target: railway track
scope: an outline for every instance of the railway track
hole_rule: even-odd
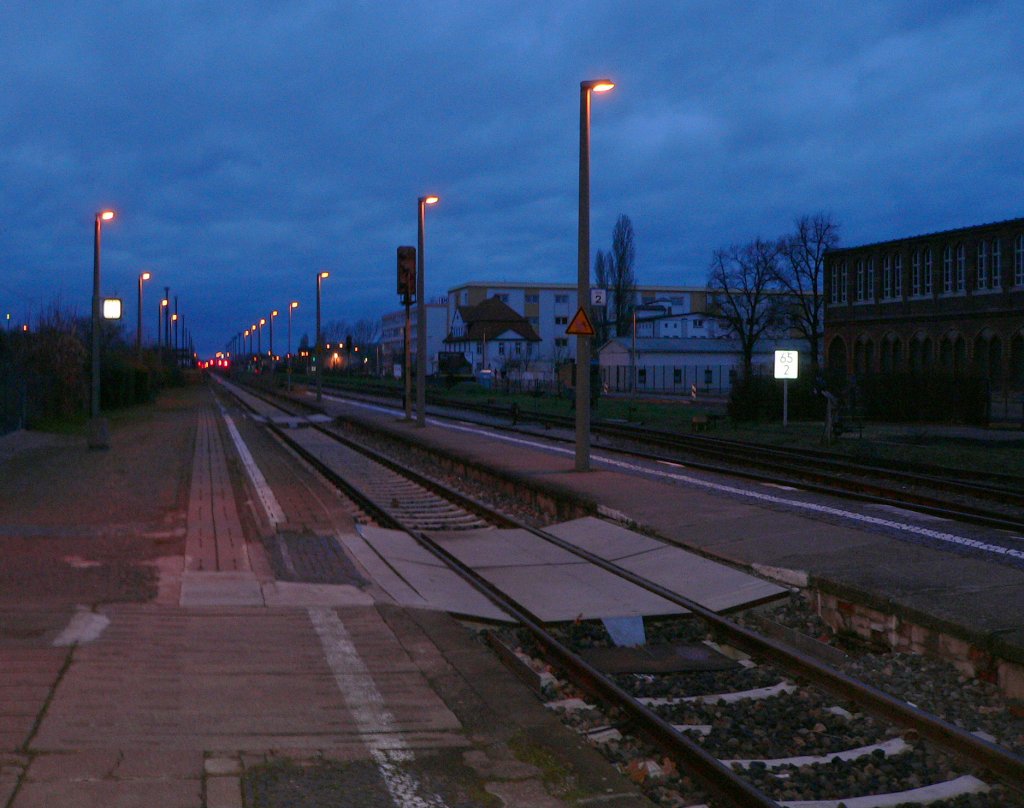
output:
[[[679,434],[627,425],[595,421],[590,428],[602,450],[613,450],[649,460],[681,463],[695,470],[724,474],[776,485],[796,486],[811,492],[853,498],[865,502],[905,508],[931,516],[1014,532],[1024,532],[1024,478],[992,471],[983,472],[906,463],[896,464],[850,461],[825,451],[766,446],[696,434]],[[575,424],[569,417],[521,412],[516,419],[520,424],[532,423],[571,431]],[[492,418],[512,420],[508,406],[460,405],[464,409]],[[545,432],[545,439],[570,443],[573,438]],[[345,396],[361,397],[344,391]]]
[[[403,529],[521,624],[516,642],[555,666],[595,703],[603,705],[595,720],[574,718],[585,733],[627,730],[644,741],[624,744],[636,759],[653,747],[727,805],[758,806],[790,804],[790,794],[836,795],[831,802],[809,803],[823,808],[852,793],[835,792],[838,770],[846,771],[843,781],[861,797],[883,782],[885,790],[909,791],[908,800],[918,800],[912,789],[942,780],[948,789],[986,789],[991,781],[1024,785],[1024,759],[1014,752],[974,735],[842,673],[818,660],[715,613],[539,529],[517,525],[689,610],[690,618],[667,622],[658,646],[712,641],[723,644],[732,658],[743,654],[744,663],[698,679],[689,675],[602,671],[585,653],[595,642],[580,643],[578,634],[600,634],[599,625],[562,627],[553,630],[433,542],[426,532],[484,523],[505,527],[518,521],[478,501],[405,468],[402,464],[321,426],[296,431],[272,426],[279,436],[352,496],[359,496],[364,511],[384,526]],[[337,442],[369,459],[356,463],[346,454],[344,479],[323,457],[325,450],[300,446],[292,433],[313,433],[321,440]],[[998,784],[992,798],[978,797],[971,805],[1024,805],[1024,797]],[[730,751],[731,740],[741,735],[765,742],[761,749],[748,744]],[[251,411],[277,406],[238,392]],[[755,699],[750,692],[766,686],[774,688],[770,699]],[[408,509],[399,506],[404,497],[427,506]],[[400,474],[413,478],[396,487],[390,476]],[[778,729],[786,716],[793,727]],[[367,469],[376,463],[388,474]],[[786,760],[799,752],[803,760]],[[771,709],[757,706],[771,701]]]

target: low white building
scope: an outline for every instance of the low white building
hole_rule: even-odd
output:
[[[448,289],[449,324],[453,322],[458,308],[476,305],[487,299],[497,298],[526,319],[540,340],[533,349],[534,363],[548,375],[559,364],[575,358],[576,339],[564,333],[578,308],[576,283],[566,284],[522,281],[473,281]],[[634,289],[633,302],[638,306],[646,306],[658,301],[669,301],[673,315],[682,315],[705,311],[709,292],[703,287],[639,286]],[[594,312],[595,325],[601,321],[601,312]]]
[[[603,383],[609,392],[656,392],[690,394],[694,389],[705,394],[725,395],[742,375],[743,357],[739,340],[734,338],[636,338],[635,343],[631,338],[618,337],[607,342],[597,353]],[[773,372],[775,350],[796,350],[806,357],[808,353],[805,341],[790,339],[760,341],[753,356],[753,373],[769,374]]]

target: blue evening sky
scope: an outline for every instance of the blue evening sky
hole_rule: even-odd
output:
[[[416,197],[431,191],[443,198],[427,215],[427,295],[432,298],[467,280],[575,281],[579,81],[608,76],[619,86],[593,103],[592,249],[608,246],[616,216],[629,214],[636,232],[638,281],[650,284],[703,285],[714,248],[784,233],[797,215],[828,210],[840,223],[844,245],[1023,216],[1024,24],[1016,2],[486,2],[362,2],[338,0],[163,1],[7,0],[0,5],[0,311],[23,321],[54,302],[84,314],[90,310],[93,213],[109,205],[119,216],[103,230],[103,292],[124,297],[133,333],[138,272],[149,269],[144,324],[151,335],[159,289],[170,285],[202,354],[212,353],[254,320],[296,298],[295,337],[312,331],[316,271],[325,268],[324,319],[353,321],[395,309],[395,247],[416,242]]]

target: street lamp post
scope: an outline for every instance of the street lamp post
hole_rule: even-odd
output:
[[[315,355],[317,367],[316,368],[316,398],[317,402],[322,401],[322,388],[323,354],[321,332],[321,292],[322,280],[329,277],[329,272],[325,271],[317,272],[316,283],[316,348]]]
[[[94,252],[93,275],[91,358],[91,398],[89,434],[88,442],[89,448],[109,448],[109,437],[106,424],[100,417],[100,347],[101,313],[100,253],[102,221],[111,221],[115,215],[110,209],[96,213],[94,221]]]
[[[140,273],[138,281],[138,306],[137,329],[136,339],[137,357],[141,362],[142,354],[142,340],[143,320],[142,316],[143,302],[143,283],[151,278],[151,274],[149,271]]]
[[[590,266],[589,244],[590,234],[590,118],[591,96],[593,92],[607,92],[615,86],[609,80],[588,80],[580,83],[580,134],[579,179],[578,268],[578,285],[577,294],[579,307],[589,306],[590,290],[589,280]],[[576,420],[575,471],[587,471],[590,467],[590,335],[576,335]]]
[[[438,203],[439,199],[435,194],[418,198],[418,227],[416,291],[417,305],[417,369],[416,373],[417,391],[417,427],[425,427],[425,388],[427,353],[427,332],[424,273],[424,240],[425,206]]]
[[[298,301],[292,301],[289,306],[288,311],[288,334],[287,357],[287,390],[291,392],[292,360],[292,353],[291,349],[292,339],[292,311],[299,306]]]
[[[173,364],[175,367],[179,366],[179,351],[178,324],[179,316],[176,311],[169,316],[172,324],[173,340]]]
[[[257,328],[257,352],[262,362],[262,351],[261,340],[262,328],[267,322],[265,318],[260,318]]]
[[[273,330],[274,318],[279,315],[278,310],[273,310],[270,312],[269,323],[269,347],[268,354],[273,364],[274,360],[273,335]]]

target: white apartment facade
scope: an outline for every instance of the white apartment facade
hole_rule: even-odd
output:
[[[578,309],[577,284],[531,283],[497,281],[473,281],[448,289],[448,323],[452,322],[458,307],[477,305],[484,300],[495,297],[526,318],[541,340],[533,349],[534,361],[549,370],[562,362],[575,359],[575,340],[564,332]],[[649,286],[636,286],[634,303],[639,306],[658,300],[672,301],[674,311],[680,315],[704,311],[707,298],[707,290],[703,287]],[[600,318],[600,313],[594,312],[594,316]]]

